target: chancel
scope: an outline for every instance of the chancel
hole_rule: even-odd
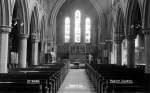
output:
[[[0,0],[0,93],[150,93],[150,21],[150,0]]]

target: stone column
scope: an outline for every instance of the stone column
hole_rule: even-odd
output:
[[[116,49],[115,42],[113,42],[113,46],[111,54],[111,64],[115,64],[116,62],[116,51],[115,53]]]
[[[145,59],[146,65],[145,72],[149,74],[150,74],[150,31],[145,31],[144,35],[145,33]]]
[[[142,37],[142,36],[139,35],[138,38],[138,44],[139,44],[138,48],[137,52],[138,50],[138,56],[137,60],[138,58],[137,62],[140,63],[142,63],[143,65],[144,61],[143,59],[144,57],[144,44],[143,46],[144,42],[142,41],[144,41]]]
[[[115,40],[116,47],[115,51],[116,49],[115,53],[116,51],[115,61],[116,59],[116,64],[121,65],[122,65],[122,49],[121,40],[117,40],[116,42]]]
[[[8,43],[9,33],[11,30],[12,29],[6,26],[1,26],[0,29],[0,73],[7,73],[8,72],[7,69],[8,53]]]
[[[134,68],[135,64],[135,36],[134,36],[130,35],[132,36],[127,36],[127,67],[130,68]]]
[[[32,41],[32,65],[38,65],[38,46],[39,40],[35,39],[33,40]]]
[[[18,64],[19,68],[26,68],[27,64],[26,65],[27,61],[26,63],[27,55],[27,41],[28,35],[26,34],[19,34],[19,44],[18,57]]]

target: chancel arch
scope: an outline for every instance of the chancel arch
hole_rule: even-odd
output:
[[[54,43],[55,45],[58,40],[59,39],[56,39],[57,35],[56,33],[57,29],[56,31],[57,26],[56,28],[57,24],[56,26],[57,22],[56,23],[57,19],[56,21],[57,17],[57,16],[59,12],[59,11],[66,2],[71,1],[69,0],[59,0],[61,1],[57,1],[55,4],[56,7],[54,8],[53,9],[51,13],[51,15],[49,19],[50,23],[49,24],[51,28],[50,30],[51,32],[51,40],[49,40],[53,42],[51,42],[52,44],[50,45],[54,47],[55,46]],[[97,20],[99,25],[98,25],[97,29],[99,30],[98,34],[101,34],[101,26],[100,28],[102,21],[105,21],[103,19],[102,10],[100,6],[93,0],[89,0],[84,2],[90,2],[93,6],[97,12],[98,14],[98,19]],[[54,50],[56,50],[55,47]]]
[[[84,61],[86,55],[89,53],[93,54],[95,55],[94,51],[97,43],[98,35],[98,24],[99,16],[96,10],[93,6],[90,1],[83,1],[77,0],[75,1],[69,1],[64,3],[58,13],[56,19],[57,17],[56,24],[56,39],[57,37],[56,44],[58,45],[57,50],[58,51],[57,53],[58,55],[62,54],[62,56],[60,56],[62,59],[63,54],[64,56],[63,52],[65,53],[68,51],[67,56],[68,54],[68,58],[76,59],[80,58],[76,56],[80,56]],[[65,31],[66,30],[65,27],[66,27],[65,22],[65,18],[67,18],[68,16],[70,20],[70,24],[67,29],[69,30],[69,36],[67,36],[69,39],[67,43],[65,41],[65,36],[66,36]],[[91,12],[89,12],[89,10],[86,9],[90,9]],[[67,47],[69,48],[64,48]],[[66,49],[68,50],[64,50],[65,49]],[[93,50],[92,48],[93,46]]]

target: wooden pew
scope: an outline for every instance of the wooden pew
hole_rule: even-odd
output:
[[[21,73],[18,73],[14,74],[0,74],[0,92],[3,93],[8,92],[6,91],[16,92],[16,91],[20,92],[24,91],[25,92],[34,90],[32,91],[34,92],[43,93],[42,91],[42,87],[41,83],[44,83],[44,80],[42,80],[42,82],[38,80],[28,79],[27,80],[27,76],[25,74]]]
[[[43,66],[39,65],[31,68],[26,68],[24,69],[20,68],[22,69],[19,68],[14,71],[18,71],[20,72],[31,71],[38,71],[36,70],[45,71],[49,71],[47,72],[51,71],[55,71],[56,72],[57,70],[57,75],[56,73],[52,81],[53,82],[55,82],[54,86],[55,84],[55,89],[59,90],[57,89],[61,86],[60,85],[63,81],[65,77],[67,72],[67,71],[65,70],[69,68],[65,68],[65,65],[62,69],[61,65],[62,66],[64,65],[62,64],[55,65],[55,64],[50,65],[52,64],[49,64],[45,65],[41,65]],[[61,67],[61,71],[60,69]]]
[[[43,66],[45,65],[38,67],[29,68],[23,69],[25,68],[19,68],[14,70],[10,73],[6,74],[0,74],[0,89],[2,89],[4,91],[8,89],[14,90],[15,91],[17,89],[21,90],[22,85],[25,90],[26,87],[30,92],[30,89],[27,88],[29,88],[37,90],[36,91],[36,93],[48,93],[48,92],[52,93],[56,93],[57,89],[58,91],[58,84],[60,87],[60,82],[55,82],[59,80],[61,76],[63,72],[64,68],[65,65],[60,64],[56,66],[57,65],[51,64],[53,65],[49,64],[47,67],[47,65]],[[62,72],[61,74],[59,73]],[[56,86],[57,88],[55,88]],[[31,88],[32,87],[34,88]]]
[[[40,71],[46,71],[47,72],[48,71],[49,72],[49,71],[54,71],[54,72],[57,72],[55,75],[54,74],[52,79],[50,79],[49,83],[52,83],[48,85],[51,85],[51,86],[49,86],[51,88],[51,90],[53,90],[53,93],[55,93],[59,88],[62,81],[61,81],[62,79],[61,78],[62,78],[61,73],[63,69],[61,69],[61,71],[60,70],[61,67],[60,66],[62,66],[62,64],[60,64],[56,66],[55,64],[55,67],[53,66],[53,67],[51,67],[53,65],[37,66],[33,68],[25,69],[25,70],[40,70]],[[20,68],[19,71],[23,71]],[[24,69],[23,70],[24,70]],[[53,85],[53,86],[52,86]]]
[[[145,90],[144,81],[145,83],[144,78],[144,71],[137,69],[129,69],[123,66],[113,65],[108,65],[104,64],[98,65],[99,64],[95,65],[91,65],[87,64],[87,72],[89,75],[89,76],[94,83],[96,90],[97,88],[98,93],[110,93],[114,92],[113,93],[117,92],[118,93],[117,91],[119,91],[119,93],[127,91],[126,92],[132,91],[139,92],[143,92]],[[92,73],[91,77],[90,74],[90,73]]]
[[[127,74],[118,73],[117,75],[116,73],[114,74],[111,73],[111,74],[106,73],[108,74],[104,74],[102,75],[103,79],[101,79],[101,87],[102,91],[107,91],[112,92],[117,91],[117,92],[119,91],[121,93],[121,91],[123,92],[127,91],[126,92],[132,91],[136,92],[140,92],[144,91],[144,86],[143,82],[139,81],[136,79],[135,79]],[[142,77],[141,79],[143,79]]]

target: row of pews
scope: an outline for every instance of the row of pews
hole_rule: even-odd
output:
[[[144,70],[139,69],[135,68],[127,68],[126,66],[122,66],[113,64],[86,64],[86,71],[89,78],[93,84],[97,91],[97,93],[148,93],[147,90],[147,83],[145,77]]]
[[[8,73],[4,74],[0,74],[0,93],[56,93],[58,90],[60,86],[68,72],[68,64],[66,63],[55,63],[51,64],[45,64],[41,65],[33,66],[29,68],[18,68]]]

